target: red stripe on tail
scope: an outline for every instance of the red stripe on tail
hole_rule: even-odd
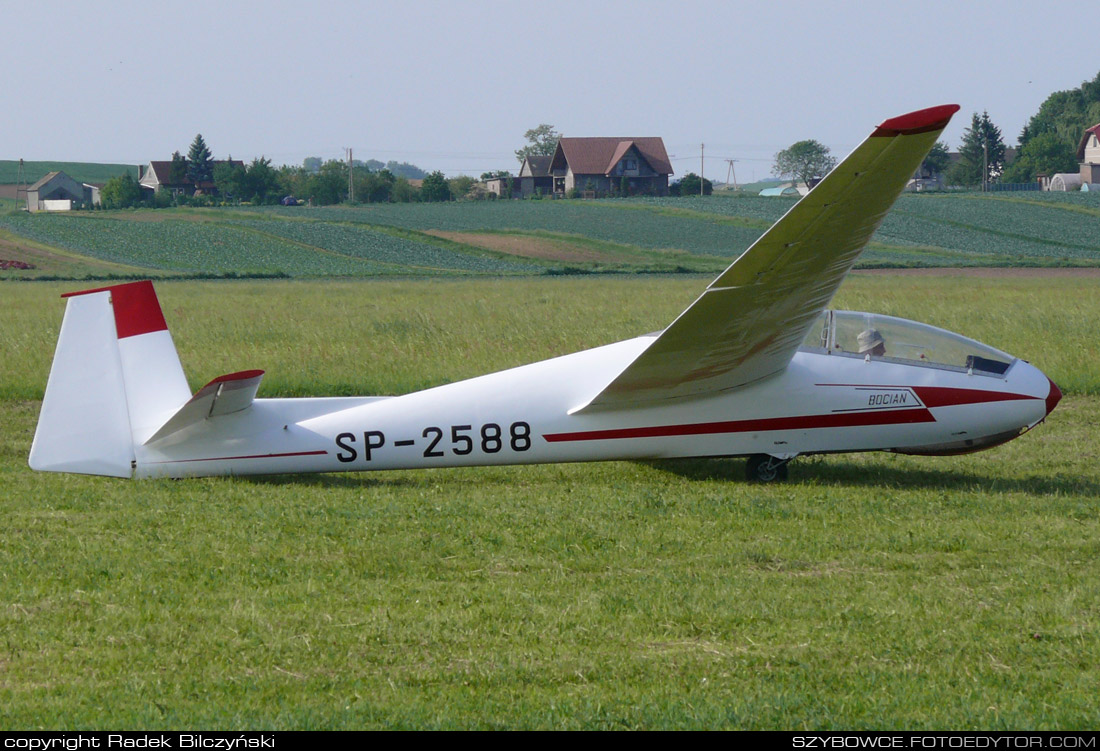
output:
[[[122,339],[147,333],[166,330],[168,328],[151,281],[145,280],[125,284],[62,294],[64,298],[107,291],[111,293],[111,299],[115,318],[117,337]]]

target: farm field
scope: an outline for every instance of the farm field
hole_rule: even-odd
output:
[[[1100,289],[1093,278],[927,277],[884,273],[847,279],[835,306],[911,317],[965,333],[1033,362],[1067,393],[1047,422],[1006,446],[966,457],[933,458],[870,454],[801,458],[782,487],[745,485],[742,460],[592,464],[301,477],[134,482],[30,472],[26,460],[64,303],[56,297],[74,283],[1,284],[0,388],[0,632],[0,726],[8,728],[738,728],[1089,729],[1098,723],[1095,676],[1100,660],[1100,463],[1094,426],[1100,421]],[[399,393],[633,336],[666,325],[710,281],[704,276],[666,276],[330,281],[162,281],[157,289],[192,387],[242,367],[268,370],[260,396]]]
[[[145,269],[145,275],[244,275],[306,277],[352,277],[446,275],[527,275],[604,272],[716,272],[725,266],[793,205],[793,199],[734,195],[699,198],[648,198],[590,201],[495,201],[431,204],[389,204],[352,207],[252,207],[79,213],[71,215],[0,214],[0,257],[34,263],[31,246],[85,259],[67,272],[62,262],[30,270],[0,272],[0,278],[87,277],[87,266],[105,263]],[[861,258],[861,267],[1006,266],[1100,266],[1100,194],[985,194],[902,195]]]
[[[138,176],[138,165],[101,163],[45,161],[24,161],[24,168],[28,186],[51,171],[63,171],[78,182],[101,184],[113,177],[128,173],[136,180]],[[15,185],[18,177],[19,160],[0,160],[0,185]]]

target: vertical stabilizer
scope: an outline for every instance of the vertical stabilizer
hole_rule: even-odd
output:
[[[29,459],[32,469],[131,477],[134,450],[189,400],[190,391],[151,282],[144,281],[69,294],[65,314]]]

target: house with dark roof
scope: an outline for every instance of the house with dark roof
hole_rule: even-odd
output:
[[[550,172],[551,155],[529,155],[524,161],[519,172],[518,180],[514,182],[514,187],[521,196],[525,198],[533,194],[550,195],[553,190],[553,178]]]
[[[565,138],[559,139],[548,169],[552,181],[552,192],[558,196],[574,189],[585,195],[620,195],[625,187],[627,195],[668,195],[669,178],[673,171],[661,137],[611,137]]]
[[[151,161],[148,166],[139,166],[139,183],[144,190],[154,193],[164,189],[175,195],[192,195],[199,191],[208,195],[217,192],[213,180],[195,181],[186,176],[188,162],[184,159],[182,174],[172,176],[172,161]],[[244,162],[239,160],[216,160],[211,162],[211,170],[222,164],[230,164],[234,166],[244,167]]]

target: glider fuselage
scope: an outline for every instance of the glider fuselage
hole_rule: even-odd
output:
[[[610,460],[767,454],[781,458],[814,453],[891,450],[919,453],[962,453],[1005,442],[1046,417],[1056,389],[1041,371],[1018,359],[1000,377],[802,349],[781,374],[723,393],[623,409],[569,413],[649,344],[650,337],[642,337],[393,398],[256,399],[248,410],[200,423],[154,444],[136,447],[135,476],[186,476],[351,471]]]

